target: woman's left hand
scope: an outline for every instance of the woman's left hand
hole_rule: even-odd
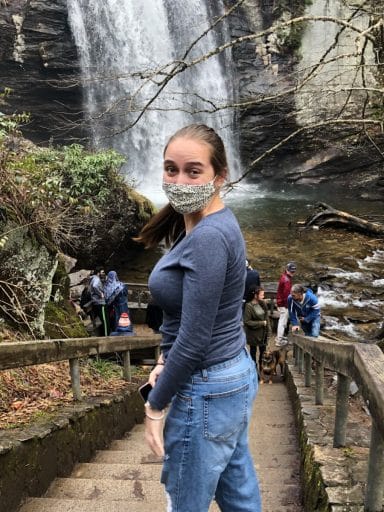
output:
[[[164,364],[162,363],[157,363],[152,371],[151,372],[148,381],[152,386],[153,387],[155,387],[156,382],[159,376],[163,370],[164,368]]]

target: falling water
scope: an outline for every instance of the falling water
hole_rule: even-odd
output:
[[[229,38],[225,22],[220,22],[214,30],[209,31],[194,46],[193,44],[225,10],[221,0],[214,3],[202,0],[189,0],[185,2],[174,2],[170,0],[80,0],[67,0],[70,23],[78,50],[84,83],[85,110],[89,121],[95,147],[113,147],[128,158],[125,170],[128,179],[134,179],[139,188],[144,190],[158,181],[159,187],[162,150],[167,139],[179,128],[192,122],[205,122],[218,130],[228,149],[231,173],[237,174],[239,164],[232,130],[233,124],[232,113],[229,109],[220,110],[221,106],[230,104],[234,96],[230,55],[225,53],[198,64],[174,76],[161,91],[161,85],[175,68],[178,60],[190,61],[198,58],[215,48]],[[148,109],[141,115],[145,105]]]

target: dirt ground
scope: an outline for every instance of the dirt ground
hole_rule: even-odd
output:
[[[46,364],[3,371],[0,374],[0,429],[16,428],[39,419],[47,419],[57,411],[61,405],[73,402],[68,361],[51,364]],[[111,362],[93,359],[95,360],[83,360],[81,364],[81,389],[84,397],[105,396],[112,396],[125,389],[129,389],[144,381],[149,371],[148,367],[133,367],[132,383],[127,382],[121,378],[121,367]]]

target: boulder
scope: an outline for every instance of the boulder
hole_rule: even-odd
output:
[[[29,233],[27,228],[8,222],[2,228],[3,233],[8,233],[8,239],[0,251],[0,296],[2,313],[11,324],[21,331],[38,338],[44,338],[45,333],[44,326],[46,306],[50,300],[52,291],[52,283],[58,264],[58,258],[57,253],[51,253],[47,248],[36,241]]]

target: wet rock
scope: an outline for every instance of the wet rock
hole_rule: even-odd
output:
[[[79,68],[77,52],[68,22],[66,0],[15,0],[1,5],[0,16],[0,82],[2,86],[12,88],[12,93],[8,100],[8,105],[2,106],[2,110],[6,113],[20,112],[25,111],[31,113],[32,119],[23,132],[34,141],[48,141],[69,142],[74,137],[84,137],[84,131],[81,125],[82,95],[78,80]]]

